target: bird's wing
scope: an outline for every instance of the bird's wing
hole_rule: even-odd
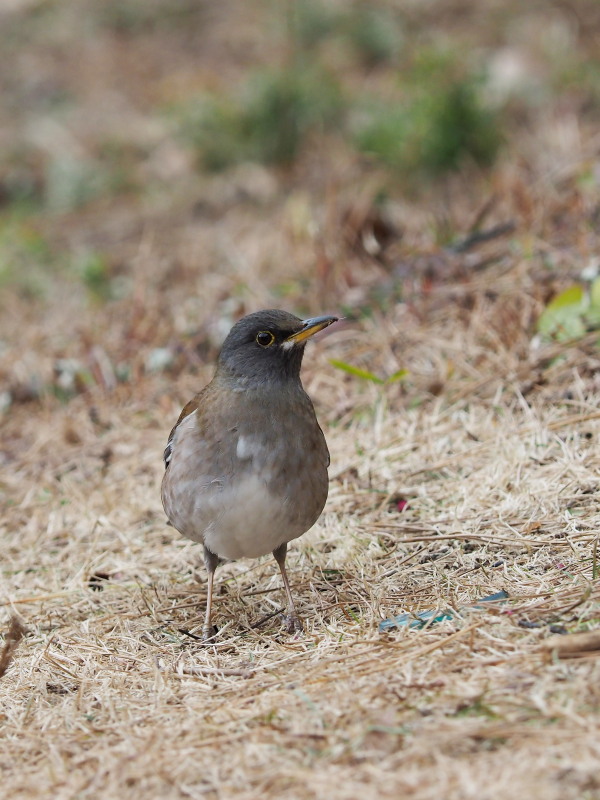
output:
[[[187,403],[182,410],[177,421],[173,427],[169,435],[167,444],[163,454],[163,458],[165,469],[167,469],[171,461],[175,436],[178,427],[182,421],[197,409],[200,401],[201,392]]]

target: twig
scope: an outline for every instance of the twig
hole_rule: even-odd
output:
[[[250,626],[251,629],[255,629],[259,627],[272,618],[282,613],[283,613],[283,609],[278,609],[264,616],[256,622]]]
[[[248,678],[253,677],[255,673],[254,669],[217,668],[209,667],[182,667],[176,674],[180,675],[199,676],[204,676],[217,675]]]
[[[450,252],[457,253],[463,253],[478,245],[513,232],[516,230],[516,223],[510,219],[509,221],[502,223],[485,230],[474,231],[466,237],[448,248]]]
[[[48,594],[14,599],[2,602],[0,602],[0,607],[5,606],[19,604],[25,604],[41,602],[48,600],[55,599],[82,591],[79,589],[63,591]]]

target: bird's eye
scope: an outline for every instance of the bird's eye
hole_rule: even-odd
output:
[[[265,348],[271,346],[275,340],[275,336],[269,331],[260,331],[256,336],[255,340],[260,346]]]

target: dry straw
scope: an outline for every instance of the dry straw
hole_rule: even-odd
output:
[[[93,397],[95,412],[106,424],[99,433],[89,421],[89,400],[83,397],[62,408],[15,409],[15,418],[33,447],[14,454],[6,488],[15,501],[6,511],[2,542],[2,602],[7,613],[18,608],[30,630],[17,652],[5,637],[12,660],[2,679],[2,778],[12,797],[291,797],[498,797],[515,782],[529,798],[581,797],[596,780],[598,760],[598,640],[595,632],[600,598],[596,561],[599,416],[583,364],[593,355],[592,343],[577,345],[580,355],[550,388],[545,381],[525,400],[507,350],[503,373],[479,377],[498,366],[495,354],[469,374],[478,357],[477,331],[484,321],[475,312],[468,329],[448,326],[444,355],[455,363],[447,392],[410,409],[411,386],[382,391],[332,372],[329,355],[359,360],[361,348],[373,355],[402,321],[401,312],[320,343],[309,355],[305,379],[318,404],[332,450],[332,486],[327,508],[316,529],[293,545],[289,567],[307,633],[291,638],[281,627],[282,591],[271,559],[222,566],[215,612],[220,635],[210,648],[199,641],[206,582],[196,547],[165,526],[158,498],[161,445],[180,398],[160,377],[145,379],[137,396],[116,404],[112,395]],[[439,357],[441,341],[437,325],[411,327],[402,352],[417,385],[419,364]],[[452,618],[380,634],[377,626],[383,618],[428,610],[447,611]],[[480,598],[503,589],[510,599],[491,608],[471,609]],[[160,413],[158,400],[169,387],[167,414]],[[76,427],[78,443],[60,434]],[[460,401],[447,401],[459,389]]]
[[[580,276],[600,253],[596,182],[597,126],[587,130],[567,103],[520,138],[519,158],[499,164],[490,182],[478,174],[449,179],[446,196],[431,192],[420,204],[400,196],[390,207],[395,235],[386,260],[359,249],[362,231],[347,230],[379,208],[374,195],[383,178],[333,146],[326,160],[309,147],[302,186],[288,196],[295,175],[277,176],[257,167],[195,182],[185,159],[178,179],[146,194],[36,222],[58,253],[79,253],[85,246],[106,253],[120,291],[110,303],[91,299],[74,274],[56,269],[40,296],[6,285],[1,299],[2,399],[12,402],[2,417],[0,564],[0,795],[11,800],[218,799],[437,800],[578,800],[600,798],[600,603],[599,562],[600,392],[597,330],[571,342],[541,342],[535,322],[550,297]],[[291,546],[287,566],[306,633],[290,637],[282,628],[283,591],[272,558],[221,566],[213,614],[220,633],[209,647],[199,640],[207,586],[199,549],[166,526],[159,493],[165,438],[183,403],[209,378],[218,343],[234,317],[272,305],[308,313],[353,312],[356,320],[308,350],[303,376],[331,447],[330,498],[317,526]],[[60,26],[41,60],[16,59],[27,74],[27,98],[64,84],[30,78],[54,62],[83,105],[69,118],[86,146],[100,123],[134,137],[133,151],[155,154],[142,164],[150,172],[182,163],[178,142],[168,140],[163,117],[146,126],[142,111],[188,80],[205,86],[204,61],[190,79],[174,45],[153,41],[153,26],[146,21],[138,34],[93,32],[97,61],[81,63],[82,44],[61,47],[68,27]],[[203,33],[207,59],[252,51],[254,4],[233,4],[244,19],[230,31],[226,5],[202,18],[218,39]],[[135,116],[121,120],[121,94],[99,94],[97,62],[136,99]],[[385,378],[407,369],[406,379],[382,386],[333,367],[331,358]],[[423,626],[378,631],[383,619],[432,612]],[[435,235],[447,225],[464,235],[463,249],[442,247]],[[529,21],[521,40],[541,29],[547,52],[560,28]],[[52,149],[66,130],[31,127]],[[502,590],[508,599],[478,608],[479,600]],[[576,35],[569,10],[567,39]],[[473,238],[473,226],[494,236]],[[88,152],[103,152],[95,139]]]

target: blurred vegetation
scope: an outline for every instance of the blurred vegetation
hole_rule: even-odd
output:
[[[546,25],[539,26],[538,11],[509,0],[494,0],[484,15],[474,2],[462,10],[449,2],[396,4],[383,0],[301,0],[210,3],[189,0],[66,0],[60,3],[22,2],[0,16],[0,43],[11,68],[0,75],[0,286],[17,285],[25,295],[42,296],[60,265],[61,275],[78,282],[83,297],[102,303],[118,299],[134,285],[114,273],[115,258],[109,242],[79,242],[78,225],[96,226],[117,207],[135,214],[168,207],[181,192],[196,209],[207,206],[203,193],[210,175],[253,161],[268,170],[285,168],[286,188],[310,194],[316,181],[322,197],[329,163],[352,177],[356,192],[372,182],[375,195],[394,200],[448,187],[456,175],[475,173],[492,184],[500,154],[513,152],[522,133],[533,139],[553,121],[566,127],[587,119],[597,124],[600,108],[600,61],[594,41],[600,22],[589,4],[575,2],[579,22],[559,4],[549,3]],[[376,215],[359,220],[352,235],[338,219],[318,235],[349,237],[353,248],[385,265],[385,244],[373,240],[373,231],[394,242],[402,234]],[[389,285],[373,288],[370,297],[400,297],[402,278],[396,276]],[[316,236],[309,201],[294,234]],[[580,173],[590,195],[598,188],[596,169],[591,161]],[[432,230],[447,226],[444,242],[458,235],[452,219],[432,220]],[[302,278],[293,283],[293,291],[302,296]],[[326,282],[329,266],[324,256],[321,268]],[[274,185],[281,175],[271,172]]]
[[[363,67],[371,68],[392,62],[399,53],[402,42],[400,15],[393,12],[383,4],[364,0],[340,6],[316,0],[300,0],[300,2],[289,3],[286,17],[288,48],[293,51],[311,52],[313,56],[320,57],[314,50],[325,41],[334,42],[336,46],[349,47],[358,58]],[[278,10],[281,14],[284,6],[280,5]]]
[[[76,262],[75,267],[88,291],[93,299],[101,301],[109,300],[116,296],[115,290],[115,286],[112,279],[110,267],[106,258],[103,254],[96,252],[87,252],[82,254]]]
[[[11,214],[0,215],[0,290],[7,286],[13,286],[25,299],[33,299],[45,296],[48,287],[56,277],[61,268],[57,253],[43,235],[29,218],[27,213],[13,209]]]
[[[245,161],[256,161],[269,165],[290,165],[296,158],[307,137],[314,132],[321,132],[333,126],[339,118],[343,105],[340,90],[335,80],[324,72],[302,65],[296,65],[285,69],[260,73],[253,77],[241,98],[231,97],[226,98],[214,97],[203,98],[198,103],[188,104],[182,110],[186,135],[196,150],[200,166],[209,170],[221,170],[233,164]]]
[[[510,34],[522,51],[524,34],[517,33],[519,9],[507,3],[506,21],[491,32],[480,18],[477,47],[470,46],[476,21],[465,20],[464,34],[445,4],[421,9],[363,0],[342,4],[318,0],[275,3],[265,0],[244,6],[245,17],[237,24],[264,27],[269,49],[244,57],[243,82],[203,74],[201,92],[193,79],[173,96],[167,88],[145,98],[139,110],[159,125],[167,118],[175,135],[190,148],[198,170],[221,170],[248,160],[271,166],[291,166],[333,129],[347,151],[369,156],[370,163],[395,170],[403,178],[438,180],[472,162],[482,168],[492,167],[504,143],[510,143],[511,126],[565,91],[578,99],[581,108],[593,114],[600,106],[600,61],[580,49],[566,22],[564,31],[554,19],[536,44],[537,67],[531,70],[508,50]],[[69,140],[81,90],[73,76],[57,73],[51,79],[38,69],[25,79],[5,79],[4,111],[35,123],[36,115],[44,122],[40,132],[9,145],[0,161],[0,201],[5,205],[35,201],[41,208],[58,213],[74,211],[100,199],[145,189],[138,167],[152,154],[121,133],[116,119],[111,138],[105,131],[87,148]],[[117,37],[111,47],[137,40],[171,48],[173,37],[199,37],[189,54],[204,46],[203,30],[219,17],[215,10],[195,0],[105,0],[99,3],[84,2],[80,12],[74,4],[25,4],[21,12],[7,16],[0,36],[6,55],[16,59],[23,47],[56,49],[79,39],[85,64],[85,50],[101,37]],[[67,131],[61,143],[58,130],[46,130],[48,120]],[[497,8],[489,22],[501,19]],[[40,147],[40,140],[50,137],[53,141]]]
[[[366,68],[380,67],[389,64],[393,64],[400,54],[404,42],[398,16],[393,14],[389,9],[366,2],[362,2],[349,10],[341,25],[341,30],[344,34]]]
[[[122,34],[134,35],[150,31],[178,28],[187,24],[196,17],[202,17],[204,12],[203,4],[195,0],[172,0],[168,2],[161,0],[108,0],[97,5],[96,18],[100,27],[105,27]]]
[[[403,37],[398,19],[387,8],[361,2],[340,13],[312,1],[298,3],[286,32],[289,64],[251,75],[244,90],[223,96],[221,92],[183,103],[176,112],[187,140],[194,144],[200,169],[221,170],[246,160],[287,167],[297,159],[307,138],[334,128],[344,136],[348,145],[407,175],[437,177],[460,167],[468,158],[483,167],[492,165],[502,142],[502,115],[485,100],[486,86],[483,76],[470,70],[463,54],[438,45],[409,53],[405,64],[400,64]],[[391,75],[396,75],[396,99],[379,98],[371,92],[352,91],[340,69],[337,76],[318,62],[327,60],[316,47],[328,40],[339,40],[351,49],[362,71],[385,65]]]
[[[538,331],[545,339],[554,339],[558,341],[567,341],[581,338],[587,331],[600,329],[600,278],[596,277],[591,283],[588,290],[581,285],[573,285],[565,289],[548,303],[538,319]]]
[[[420,58],[412,73],[401,77],[404,93],[404,100],[386,105],[378,104],[362,121],[356,136],[357,143],[361,150],[408,175],[436,177],[457,169],[468,159],[483,167],[492,165],[498,153],[502,139],[502,116],[485,102],[485,81],[481,76],[469,74],[460,77],[453,74],[460,63],[454,56],[433,52],[431,64],[427,58]]]

